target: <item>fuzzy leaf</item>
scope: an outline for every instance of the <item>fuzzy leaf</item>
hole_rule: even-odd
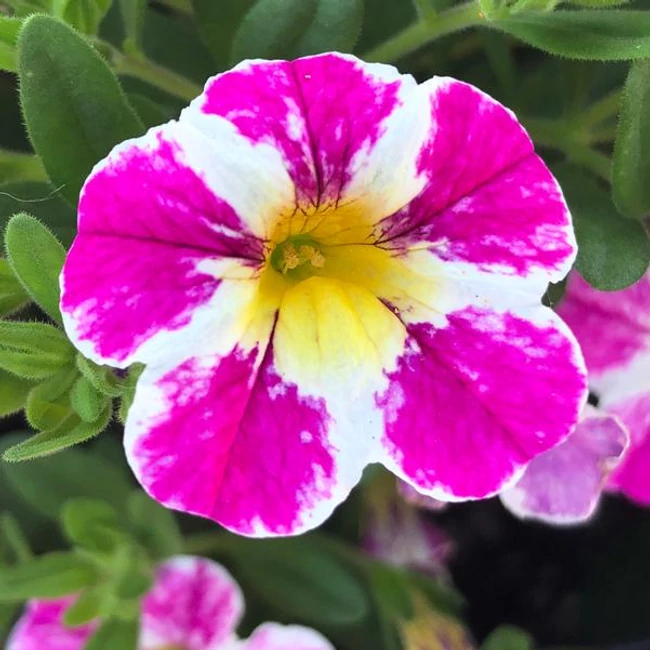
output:
[[[0,369],[0,417],[4,417],[15,413],[23,408],[28,396],[34,385],[31,381],[19,378],[12,374]]]
[[[119,528],[117,512],[113,507],[103,501],[81,497],[69,500],[65,504],[61,513],[63,528],[67,537],[72,542],[89,550],[106,553],[112,551],[123,536]]]
[[[31,436],[25,441],[6,450],[3,455],[4,460],[11,462],[31,460],[53,454],[89,440],[100,434],[107,426],[110,420],[111,410],[108,406],[94,422],[84,422],[77,416],[73,414],[67,418],[57,427]]]
[[[493,21],[490,25],[506,32],[528,44],[553,54],[569,58],[606,61],[617,60],[640,59],[650,57],[650,11],[624,10],[560,10],[548,13],[536,12],[524,13]]]
[[[40,598],[53,599],[74,593],[93,584],[98,577],[96,568],[86,560],[70,553],[61,553],[57,552],[35,558],[34,560],[10,567],[5,567],[0,574],[0,602],[18,602],[33,598]]]
[[[62,323],[59,305],[60,290],[59,285],[59,278],[65,257],[65,251],[63,247],[47,228],[36,219],[23,213],[11,218],[5,232],[5,244],[8,261],[14,273],[32,299],[57,323]]]
[[[285,58],[290,55],[292,49],[314,20],[318,6],[318,0],[257,0],[242,20],[233,42],[230,59],[232,65],[244,59],[266,58],[264,59]]]
[[[0,257],[0,318],[9,315],[25,306],[31,300],[14,274],[7,260]]]
[[[94,422],[99,417],[103,410],[107,408],[108,404],[107,398],[98,391],[87,378],[82,376],[77,379],[72,389],[70,397],[71,404],[74,410],[84,422]]]
[[[27,379],[36,379],[49,377],[68,366],[74,361],[74,350],[65,335],[55,327],[40,323],[29,323],[13,321],[0,321],[0,368]]]
[[[609,195],[579,169],[567,164],[554,166],[553,171],[560,183],[574,220],[574,226],[578,243],[578,253],[576,268],[589,284],[600,290],[619,290],[632,284],[644,274],[650,262],[650,241],[641,223],[626,219],[618,213]]]
[[[614,200],[622,213],[633,218],[642,219],[650,215],[650,60],[633,62],[625,85],[621,103],[620,115],[614,152],[612,174]]]
[[[364,6],[363,0],[318,0],[318,5],[312,22],[296,43],[293,54],[296,57],[333,51],[344,52],[351,52],[359,37],[363,20]]]
[[[138,117],[129,104],[113,73],[99,55],[82,37],[65,24],[51,17],[37,14],[26,21],[18,40],[21,99],[25,118],[32,142],[55,186],[63,186],[62,192],[72,204],[76,205],[81,187],[95,163],[107,155],[113,146],[129,138],[141,135],[144,129]]]

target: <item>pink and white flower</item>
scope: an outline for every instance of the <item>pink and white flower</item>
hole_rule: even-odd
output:
[[[631,499],[643,505],[650,505],[650,272],[633,285],[621,291],[605,292],[592,288],[576,273],[570,274],[566,294],[557,310],[570,326],[582,347],[589,374],[590,387],[599,398],[599,408],[619,418],[629,431],[630,448],[608,482],[608,489],[621,492]]]
[[[455,79],[435,77],[420,85],[391,67],[333,53],[293,61],[247,61],[208,81],[205,90],[176,120],[120,145],[95,167],[80,196],[78,234],[62,273],[62,310],[67,332],[85,356],[121,368],[138,361],[146,364],[126,426],[127,459],[146,490],[166,506],[208,517],[239,533],[255,536],[295,534],[319,525],[347,495],[368,463],[380,462],[425,495],[452,502],[489,496],[511,484],[534,457],[561,442],[574,426],[585,398],[585,374],[579,349],[565,324],[539,301],[548,283],[565,277],[575,257],[575,241],[562,192],[513,114],[481,91]]]
[[[269,622],[259,626],[247,640],[237,638],[236,629],[242,616],[244,607],[242,594],[237,584],[225,569],[213,561],[198,557],[178,556],[167,561],[158,568],[153,587],[143,600],[138,650],[333,650],[333,646],[317,632],[301,626],[285,626]],[[51,601],[35,600],[28,603],[25,611],[14,627],[5,650],[81,650],[97,628],[99,623],[94,622],[75,628],[67,628],[62,621],[65,611],[74,601],[74,596]]]
[[[573,433],[561,444],[533,459],[517,483],[500,494],[501,502],[516,516],[523,519],[536,519],[550,524],[569,525],[587,522],[596,512],[603,491],[610,477],[624,457],[628,444],[628,432],[617,418],[587,405],[580,421]]]

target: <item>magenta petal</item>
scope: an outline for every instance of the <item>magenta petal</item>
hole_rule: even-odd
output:
[[[240,650],[334,650],[333,646],[319,633],[311,629],[296,625],[285,626],[274,623],[267,623],[256,628],[249,639],[241,643]]]
[[[532,142],[513,113],[479,90],[465,83],[446,78],[435,78],[421,86],[430,93],[430,107],[433,126],[428,143],[422,150],[418,163],[419,170],[428,180],[425,190],[406,207],[381,223],[385,240],[393,240],[403,246],[431,242],[431,252],[445,260],[469,263],[486,272],[524,276],[539,276],[541,284],[562,279],[570,269],[576,250],[569,212],[557,183],[540,158],[534,154]]]
[[[231,70],[209,79],[203,94],[182,114],[181,121],[207,125],[210,117],[224,118],[234,125],[242,136],[259,147],[269,146],[279,151],[296,188],[296,197],[300,204],[322,205],[343,199],[352,185],[358,185],[358,175],[365,176],[366,189],[376,181],[374,160],[379,154],[379,142],[389,129],[390,118],[399,113],[408,97],[416,88],[415,80],[408,75],[402,75],[392,66],[365,63],[350,55],[328,53],[292,61],[244,61]],[[400,176],[408,165],[397,165],[394,155],[390,161],[383,160],[383,169],[391,169],[393,177]],[[412,120],[408,124],[411,133],[418,130],[418,124]],[[394,209],[399,208],[418,192],[419,188]],[[414,176],[415,152],[409,162]],[[395,150],[400,150],[401,142],[394,142]],[[374,171],[367,175],[368,164]],[[387,159],[385,150],[379,157]],[[408,131],[401,140],[409,138]]]
[[[95,360],[125,367],[134,361],[150,362],[159,356],[151,349],[143,353],[143,345],[158,348],[166,333],[181,330],[216,296],[222,278],[234,274],[239,278],[252,276],[263,258],[262,244],[228,202],[216,194],[208,172],[216,155],[194,130],[172,123],[151,131],[144,137],[122,143],[105,160],[98,164],[84,186],[79,204],[79,234],[67,258],[61,278],[62,290],[61,306],[67,333],[83,354]],[[163,346],[168,350],[175,348],[166,340]],[[195,337],[184,334],[186,343]]]
[[[347,495],[360,476],[344,480],[339,476],[335,455],[339,452],[328,443],[329,413],[323,400],[302,397],[298,386],[281,381],[274,368],[272,346],[262,358],[257,350],[247,352],[237,349],[222,357],[191,358],[174,368],[146,370],[140,381],[126,429],[125,445],[129,461],[141,483],[152,496],[167,506],[210,518],[241,534],[258,536],[291,534],[320,524]]]
[[[219,564],[204,558],[185,556],[177,556],[159,566],[156,573],[154,584],[143,600],[139,650],[156,650],[169,647],[181,647],[187,650],[207,650],[211,648],[224,648],[234,641],[236,628],[243,613],[244,605],[241,590],[230,574]]]
[[[27,603],[25,610],[14,626],[6,645],[6,650],[82,650],[86,642],[97,627],[96,622],[75,628],[66,628],[63,623],[63,616],[66,610],[74,601],[74,596],[55,600],[32,600]]]
[[[610,477],[608,488],[619,491],[635,502],[650,507],[650,392],[645,392],[628,398],[609,407],[608,411],[618,417],[629,430],[630,438],[630,446],[622,461]]]
[[[516,485],[500,494],[502,502],[513,514],[524,519],[531,518],[554,524],[571,524],[584,522],[590,518],[596,510],[604,485],[621,458],[628,444],[627,432],[617,418],[588,409],[575,430],[563,443],[533,459]]]
[[[562,322],[549,310],[539,307],[515,313],[491,311],[470,308],[447,315],[448,326],[440,329],[424,324],[409,326],[409,351],[399,360],[397,369],[389,375],[390,387],[376,399],[384,413],[386,432],[383,441],[386,466],[425,494],[444,500],[481,498],[496,493],[517,476],[531,459],[562,441],[572,429],[586,397],[585,374],[577,346]]]

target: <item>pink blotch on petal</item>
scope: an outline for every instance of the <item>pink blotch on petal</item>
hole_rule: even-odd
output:
[[[274,623],[267,623],[257,627],[249,639],[242,642],[239,650],[334,650],[333,646],[319,633],[311,629],[295,625],[285,626]]]
[[[576,347],[550,311],[539,309],[531,313],[538,318],[545,313],[542,325],[510,313],[502,314],[469,308],[448,315],[448,325],[441,330],[424,324],[409,327],[409,349],[399,360],[397,369],[389,374],[390,386],[376,401],[384,413],[386,431],[383,442],[387,455],[383,462],[419,490],[444,500],[458,500],[486,497],[500,490],[534,457],[559,443],[572,429],[586,396],[585,376]]]
[[[139,650],[157,650],[162,647],[181,647],[185,650],[205,650],[224,647],[234,639],[236,628],[243,613],[243,597],[237,583],[223,567],[205,558],[177,556],[158,567],[153,586],[143,601]]]
[[[563,443],[533,459],[517,484],[500,495],[504,505],[518,517],[536,519],[554,524],[570,524],[581,523],[589,519],[595,511],[608,478],[619,462],[627,447],[628,441],[627,432],[616,418],[610,415],[600,414],[594,409],[588,409],[574,431]]]
[[[608,487],[613,490],[620,491],[633,501],[645,506],[650,506],[650,392],[646,392],[621,401],[609,407],[608,411],[618,417],[628,429],[630,436],[630,446],[622,461],[611,476]]]
[[[63,623],[63,616],[68,607],[74,602],[75,597],[67,597],[55,600],[32,600],[27,603],[25,610],[15,625],[7,642],[6,650],[82,650],[85,644],[97,627],[97,623],[92,623],[74,628],[68,628]]]
[[[200,100],[203,113],[221,116],[233,123],[242,135],[257,143],[267,143],[280,150],[296,187],[298,201],[316,205],[338,200],[352,176],[351,164],[355,154],[371,149],[382,132],[383,123],[399,105],[399,91],[405,78],[388,66],[370,66],[351,56],[329,53],[293,61],[245,61],[232,70],[210,79]],[[380,68],[389,81],[373,74],[373,68]]]
[[[332,498],[335,485],[335,467],[327,437],[329,417],[323,401],[301,397],[298,387],[282,382],[273,368],[272,351],[270,347],[259,366],[257,352],[245,353],[236,350],[208,366],[205,359],[190,359],[154,381],[164,400],[157,415],[139,422],[138,400],[149,401],[146,391],[136,393],[134,413],[127,428],[138,428],[129,451],[130,461],[139,479],[152,496],[166,505],[213,519],[230,529],[246,535],[268,535],[289,534],[307,526],[309,514],[323,502]]]
[[[77,237],[68,255],[64,269],[64,288],[62,298],[62,310],[68,317],[74,328],[73,338],[82,345],[87,342],[99,357],[121,363],[133,355],[142,344],[161,331],[174,331],[187,325],[196,309],[210,301],[221,283],[213,275],[197,270],[205,255],[195,249],[151,241],[104,235],[91,235],[83,234]]]
[[[569,277],[566,293],[558,306],[557,311],[573,332],[581,345],[588,369],[591,374],[599,375],[611,370],[625,366],[639,354],[645,351],[650,341],[650,282],[647,275],[632,286],[620,291],[610,292],[599,291],[591,287],[574,271]]]
[[[470,85],[450,79],[435,78],[430,82],[431,106],[434,128],[429,141],[420,154],[419,171],[429,179],[426,188],[406,207],[382,222],[383,238],[404,246],[426,242],[431,242],[431,251],[442,259],[472,263],[483,270],[525,276],[537,269],[558,280],[565,275],[575,254],[575,245],[569,213],[557,183],[540,158],[534,154],[532,142],[511,111]]]

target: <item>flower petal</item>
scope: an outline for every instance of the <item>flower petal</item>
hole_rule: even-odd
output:
[[[650,364],[650,273],[645,276],[635,284],[623,290],[612,292],[599,291],[590,286],[574,271],[569,277],[566,293],[556,310],[573,331],[582,348],[589,373],[590,387],[598,394],[602,405],[607,405],[649,388]]]
[[[518,477],[527,463],[537,455],[559,443],[573,428],[586,397],[585,374],[578,347],[567,328],[551,311],[540,306],[503,311],[470,307],[448,314],[443,328],[423,323],[408,326],[407,352],[400,358],[396,371],[389,373],[390,384],[387,390],[377,395],[377,404],[383,409],[386,429],[382,462],[395,473],[424,494],[446,501],[480,498],[493,494]]]
[[[513,514],[523,519],[536,519],[553,524],[572,524],[585,522],[594,514],[606,481],[620,460],[628,445],[628,434],[616,417],[598,412],[592,408],[586,408],[582,418],[574,431],[564,442],[533,459],[526,469],[521,479],[513,486],[500,494],[501,501]]]
[[[62,311],[69,336],[86,357],[124,367],[135,361],[152,362],[161,348],[173,350],[172,343],[185,342],[184,348],[198,337],[195,332],[169,338],[170,334],[202,321],[209,305],[226,303],[220,283],[224,279],[252,278],[263,259],[263,242],[251,233],[246,218],[275,215],[278,195],[283,203],[282,186],[272,168],[265,166],[263,157],[245,156],[237,143],[244,139],[232,134],[220,144],[227,154],[218,153],[193,128],[172,123],[151,131],[142,138],[122,143],[95,169],[84,187],[79,208],[79,234],[67,258],[62,275]],[[228,153],[241,154],[245,160],[238,162],[228,161]],[[246,169],[247,164],[257,165],[253,171]]]
[[[257,347],[248,350],[236,347],[228,351],[191,358],[177,366],[148,368],[140,379],[126,428],[125,446],[130,464],[147,491],[167,506],[212,518],[233,531],[256,536],[295,534],[314,527],[326,519],[357,482],[372,453],[371,440],[381,435],[379,414],[372,399],[374,387],[384,383],[383,369],[401,353],[404,337],[402,325],[376,298],[361,288],[322,278],[313,278],[297,285],[284,296],[271,345],[259,334]]]
[[[14,626],[7,641],[6,650],[82,650],[86,642],[97,627],[96,622],[75,628],[68,628],[63,623],[63,616],[66,610],[75,601],[73,596],[55,600],[32,600],[27,603],[25,610]]]
[[[420,88],[429,92],[433,128],[418,161],[418,169],[427,179],[426,189],[406,207],[382,222],[382,240],[406,248],[425,245],[442,260],[465,262],[490,273],[516,275],[534,280],[534,290],[543,290],[548,280],[557,281],[567,274],[575,257],[576,247],[569,213],[558,185],[540,158],[534,154],[532,142],[512,112],[471,85],[448,78],[433,78]]]
[[[236,628],[244,611],[243,597],[239,587],[232,577],[221,565],[204,558],[185,556],[176,556],[158,567],[153,587],[143,600],[139,650],[157,650],[162,647],[181,647],[187,650],[206,650],[210,648],[221,648],[234,641]]]
[[[265,623],[254,630],[250,638],[240,645],[241,650],[334,650],[333,646],[319,633],[309,628],[294,625],[286,626],[274,623]]]
[[[231,70],[209,79],[204,92],[181,116],[181,122],[194,124],[206,133],[223,118],[235,125],[239,133],[257,146],[271,146],[281,153],[285,165],[295,184],[297,204],[315,206],[366,199],[372,206],[365,208],[381,217],[401,208],[423,188],[425,182],[416,171],[416,158],[429,130],[429,118],[424,94],[417,92],[417,84],[410,75],[401,75],[393,66],[366,63],[350,55],[328,53],[293,61],[244,61]]]
[[[630,447],[621,462],[613,473],[608,484],[608,488],[621,492],[634,501],[645,506],[650,506],[650,473],[648,469],[650,465],[650,392],[647,391],[625,399],[610,406],[607,411],[619,418],[628,429],[630,437]]]

